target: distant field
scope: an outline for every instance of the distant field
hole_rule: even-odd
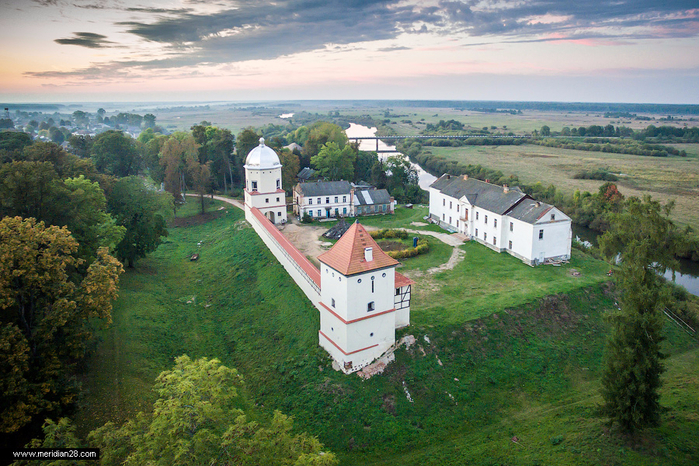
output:
[[[513,258],[471,243],[465,246],[466,258],[454,271],[417,279],[412,325],[399,333],[415,335],[417,342],[410,350],[400,349],[384,374],[365,381],[332,370],[326,353],[318,347],[318,313],[284,271],[237,210],[228,206],[219,217],[202,224],[195,216],[173,229],[165,244],[124,275],[113,314],[114,325],[104,333],[97,352],[90,360],[76,421],[82,433],[109,420],[121,423],[153,399],[150,388],[157,373],[171,367],[173,358],[185,353],[192,357],[216,357],[239,370],[247,385],[243,392],[256,402],[252,417],[266,417],[276,408],[295,417],[297,429],[310,432],[340,456],[343,465],[534,465],[694,465],[699,457],[697,438],[699,403],[699,343],[669,325],[663,347],[668,356],[662,402],[667,408],[661,428],[648,430],[634,443],[610,434],[596,410],[606,325],[602,315],[615,304],[607,284],[600,284],[602,263],[576,253],[570,266],[530,268]],[[404,270],[416,274],[447,258],[450,247],[434,245],[434,252],[405,263]],[[196,203],[190,203],[178,213],[179,217],[194,214]],[[571,266],[584,272],[581,277],[568,277]],[[188,261],[194,251],[201,253],[198,262]],[[411,215],[400,216],[398,222],[406,222]]]
[[[607,167],[611,172],[621,174],[617,184],[624,195],[642,196],[645,192],[664,202],[674,199],[676,203],[673,217],[680,223],[699,228],[699,145],[686,144],[676,146],[687,151],[688,157],[672,157],[664,158],[559,149],[532,145],[510,146],[467,146],[451,148],[427,147],[432,153],[463,163],[483,166],[503,171],[506,175],[515,174],[527,185],[538,181],[545,185],[553,184],[564,192],[571,193],[577,190],[595,192],[603,181],[572,179],[580,171]]]

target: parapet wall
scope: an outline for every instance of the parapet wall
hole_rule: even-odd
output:
[[[315,306],[319,307],[320,297],[320,271],[285,237],[279,231],[273,223],[256,208],[246,206],[245,211],[246,220],[251,224],[258,235],[304,293]]]

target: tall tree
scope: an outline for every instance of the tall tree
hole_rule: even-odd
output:
[[[140,155],[136,149],[134,140],[120,131],[110,130],[98,135],[95,139],[91,149],[91,156],[94,162],[96,169],[101,173],[122,177],[137,175],[141,167],[141,160]]]
[[[600,250],[612,261],[621,260],[616,276],[620,294],[620,309],[609,316],[612,328],[607,344],[602,392],[605,414],[625,431],[633,431],[646,426],[658,425],[660,417],[660,376],[663,371],[661,347],[663,320],[663,310],[669,299],[667,288],[663,286],[662,275],[668,268],[675,265],[674,253],[681,242],[681,234],[669,218],[673,204],[663,205],[646,195],[643,200],[633,197],[627,200],[623,212],[612,215],[610,228],[600,239]]]
[[[296,177],[300,170],[299,156],[287,149],[282,149],[280,153],[280,161],[282,164],[282,186],[287,192],[291,191],[296,183]]]
[[[351,145],[347,145],[342,149],[334,142],[329,142],[323,146],[318,154],[311,159],[311,163],[320,173],[324,177],[330,180],[354,180],[354,165],[356,158],[356,154]]]
[[[261,136],[256,133],[252,128],[246,128],[237,136],[236,143],[236,152],[234,160],[234,172],[236,176],[235,181],[241,187],[244,183],[244,167],[245,161],[250,151],[259,144],[259,140]]]
[[[175,202],[175,206],[183,200],[182,194],[186,189],[187,160],[192,159],[198,159],[198,150],[199,146],[195,141],[192,135],[184,132],[176,132],[169,137],[165,142],[162,147],[160,155],[160,162],[164,169],[164,177],[165,189],[173,195]]]
[[[31,421],[36,414],[44,412],[56,412],[73,399],[76,389],[71,380],[71,369],[85,354],[87,341],[91,338],[91,322],[97,320],[107,323],[111,321],[111,301],[116,298],[118,276],[123,270],[120,263],[110,256],[105,248],[98,251],[98,258],[92,263],[83,278],[73,272],[81,261],[74,257],[78,244],[67,229],[54,226],[48,227],[31,219],[5,217],[0,223],[0,365],[2,371],[0,397],[0,431],[8,433],[16,431]]]
[[[304,144],[302,153],[304,157],[310,160],[319,153],[323,146],[330,142],[334,142],[339,149],[343,149],[347,143],[347,137],[343,129],[336,124],[320,121],[315,123],[310,127],[308,137]],[[305,163],[305,160],[300,161]]]
[[[196,158],[192,157],[187,160],[187,172],[192,182],[192,187],[199,195],[200,200],[201,212],[203,215],[205,212],[205,205],[204,196],[209,191],[211,175],[211,162],[201,163]]]
[[[128,267],[132,268],[136,260],[155,250],[167,234],[166,223],[163,212],[171,210],[172,197],[166,193],[159,193],[151,186],[147,186],[142,178],[134,177],[125,177],[115,182],[108,194],[108,211],[115,220],[117,224],[125,228],[124,238],[117,244],[115,250],[116,256],[122,261],[128,263]]]
[[[151,411],[139,415],[119,428],[110,423],[90,433],[88,441],[101,449],[103,465],[146,464],[169,466],[230,464],[241,465],[267,465],[330,466],[338,463],[333,453],[321,451],[323,447],[317,439],[306,434],[292,434],[292,420],[277,411],[269,426],[250,421],[240,408],[239,390],[241,386],[241,378],[236,371],[220,364],[218,360],[204,358],[192,361],[187,355],[176,358],[174,370],[162,372],[158,377],[154,389],[158,396]]]

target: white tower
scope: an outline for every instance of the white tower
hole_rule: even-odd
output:
[[[264,138],[260,138],[260,145],[251,150],[246,159],[245,170],[245,205],[246,211],[253,207],[258,209],[274,224],[285,224],[287,220],[285,193],[282,187],[282,166],[275,151],[264,144]]]
[[[356,221],[332,248],[318,257],[321,264],[321,288],[319,344],[328,351],[345,373],[354,372],[369,364],[395,343],[396,313],[395,297],[396,293],[396,274],[395,269],[399,262],[385,254],[361,224]]]

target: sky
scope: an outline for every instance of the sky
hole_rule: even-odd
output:
[[[464,0],[178,0],[162,1],[122,0],[0,0],[0,102],[118,101],[235,101],[325,99],[509,100],[526,101],[617,102],[699,104],[699,1],[693,0],[522,0],[518,1]]]

